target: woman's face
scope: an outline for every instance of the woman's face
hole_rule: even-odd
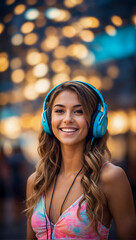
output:
[[[74,91],[68,90],[66,90],[58,94],[53,103],[52,107],[51,116],[52,130],[57,139],[59,140],[61,144],[66,145],[78,145],[76,144],[82,145],[85,143],[86,137],[87,136],[89,127],[85,116],[83,112],[83,111],[80,100],[79,101],[78,96]]]

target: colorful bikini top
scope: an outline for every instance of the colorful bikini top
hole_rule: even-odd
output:
[[[56,223],[57,224],[50,223],[48,216],[46,212],[45,203],[45,198],[43,195],[40,199],[40,200],[34,210],[33,213],[31,220],[31,224],[34,231],[38,240],[52,239],[56,240],[57,239],[87,239],[92,240],[108,240],[109,228],[105,227],[99,220],[98,225],[98,231],[100,235],[100,236],[95,232],[92,226],[91,226],[87,228],[90,222],[86,214],[86,211],[87,203],[85,200],[81,205],[80,213],[81,219],[80,221],[77,216],[77,211],[79,206],[79,202],[81,198],[82,198],[84,194],[82,194],[70,207],[63,212]],[[51,228],[53,229],[52,232],[52,237],[51,234]]]

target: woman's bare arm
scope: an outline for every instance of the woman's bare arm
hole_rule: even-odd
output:
[[[31,220],[29,217],[27,220],[27,240],[36,240],[37,239],[35,233],[32,228],[31,224]],[[32,193],[32,187],[35,175],[35,173],[33,174],[28,178],[27,183],[27,189],[26,194],[28,199],[31,195]]]
[[[135,214],[134,203],[131,188],[129,182],[125,173],[124,170],[119,167],[115,166],[111,164],[107,164],[102,174],[102,183],[105,194],[108,201],[108,205],[111,214],[115,223],[118,237],[121,240],[127,240],[136,239],[136,218]]]

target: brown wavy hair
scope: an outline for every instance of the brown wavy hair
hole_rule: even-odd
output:
[[[80,208],[83,201],[86,200],[87,202],[87,206],[86,213],[90,221],[90,224],[93,224],[96,231],[98,234],[97,225],[98,227],[99,214],[101,211],[101,221],[102,219],[102,191],[98,185],[100,173],[100,170],[104,161],[108,156],[110,160],[110,153],[108,147],[107,148],[108,130],[103,137],[94,139],[92,147],[91,144],[92,136],[90,128],[88,134],[86,138],[86,143],[84,148],[83,171],[83,175],[81,181],[83,187],[84,193],[84,197],[80,201],[78,211],[77,213],[80,220]],[[27,211],[28,217],[31,216],[34,208],[38,202],[42,194],[44,194],[50,186],[55,176],[60,169],[62,156],[61,155],[60,143],[59,142],[54,135],[50,135],[45,133],[42,127],[39,134],[39,141],[38,152],[40,156],[40,161],[37,163],[35,179],[33,185],[33,193],[31,197],[27,201],[28,206]],[[92,114],[96,111],[98,104],[100,100],[95,91],[86,85],[80,82],[70,81],[64,83],[59,86],[53,91],[48,102],[48,106],[51,110],[54,100],[59,93],[66,90],[70,90],[76,92],[78,96],[80,101],[89,126],[90,126],[91,118]]]

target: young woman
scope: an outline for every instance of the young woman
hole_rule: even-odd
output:
[[[42,119],[42,126],[39,138],[39,144],[38,149],[41,160],[38,162],[35,173],[30,176],[27,183],[27,211],[28,215],[27,228],[27,239],[95,239],[108,239],[108,234],[112,219],[114,219],[119,240],[120,239],[136,239],[136,222],[133,199],[129,183],[125,174],[121,168],[115,166],[109,162],[110,153],[106,145],[108,136],[107,125],[107,107],[102,96],[99,91],[92,86],[86,83],[77,81],[69,81],[55,87],[49,92],[44,101]]]

